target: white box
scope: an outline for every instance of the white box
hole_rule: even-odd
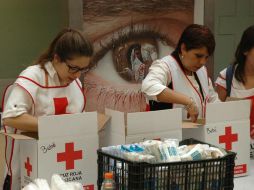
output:
[[[106,110],[105,114],[112,118],[105,124],[105,128],[100,133],[100,147],[107,146],[122,144],[126,144],[143,141],[147,139],[157,139],[172,138],[182,140],[182,110],[178,108],[178,109],[165,110],[157,111],[144,112],[126,113],[110,110]]]
[[[95,112],[85,112],[87,113],[39,117],[38,126],[38,138],[29,138],[28,136],[20,135],[8,135],[12,137],[20,140],[21,181],[22,187],[37,178],[41,178],[45,179],[50,183],[52,174],[58,174],[66,181],[73,181],[80,182],[86,190],[92,190],[97,189],[97,154],[96,152],[98,148],[97,115]]]
[[[237,101],[216,103],[208,104],[206,110],[206,118],[205,125],[198,126],[191,128],[183,128],[183,138],[194,138],[226,149],[237,153],[234,172],[236,177],[248,175],[249,170],[250,154],[250,123],[249,119],[250,115],[250,100],[240,100],[242,101]]]

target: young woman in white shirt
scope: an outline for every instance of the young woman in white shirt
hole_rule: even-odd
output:
[[[205,117],[205,109],[207,102],[212,102],[218,100],[217,95],[214,91],[212,84],[208,76],[206,67],[204,66],[208,60],[209,56],[213,54],[215,46],[214,36],[207,26],[192,24],[187,27],[183,32],[178,42],[176,49],[169,55],[159,60],[154,61],[149,70],[149,72],[142,84],[142,90],[147,96],[149,100],[149,104],[148,109],[153,110],[166,109],[179,107],[183,108],[183,120],[189,117],[195,122],[199,118]]]
[[[85,103],[85,97],[82,90],[82,86],[79,78],[82,72],[88,71],[91,57],[93,54],[93,49],[91,43],[78,31],[71,29],[65,29],[59,33],[51,43],[47,51],[40,56],[34,65],[27,68],[22,72],[12,86],[8,88],[5,94],[4,99],[3,113],[2,117],[5,131],[10,131],[17,133],[24,131],[36,132],[38,129],[38,121],[37,117],[45,115],[52,115],[72,113],[79,113],[84,111]],[[19,147],[16,141],[6,137],[6,151],[5,155],[7,168],[8,172],[5,181],[3,189],[20,190],[20,176]]]
[[[219,97],[221,101],[225,101],[227,97],[234,97],[244,99],[252,99],[252,105],[250,119],[250,126],[251,148],[251,156],[254,157],[254,103],[253,105],[254,97],[254,24],[245,30],[237,47],[235,54],[235,60],[231,66],[224,69],[220,72],[219,76],[216,81],[216,87]],[[231,71],[227,70],[231,68]]]

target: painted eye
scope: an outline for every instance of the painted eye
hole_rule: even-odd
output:
[[[157,44],[156,40],[152,39],[144,39],[142,40],[130,41],[127,43],[121,45],[116,48],[113,49],[113,60],[114,66],[118,74],[124,79],[130,82],[138,83],[142,81],[148,73],[148,69],[154,60],[158,58],[158,51]]]
[[[92,61],[94,68],[84,78],[84,90],[89,100],[86,107],[86,111],[96,111],[104,112],[106,108],[127,112],[145,111],[146,107],[145,95],[141,91],[141,81],[145,76],[152,61],[168,55],[173,51],[184,28],[193,22],[194,1],[179,0],[171,1],[135,1],[118,1],[114,4],[105,1],[83,0],[83,29],[93,42],[94,50],[94,56]]]
[[[96,53],[93,61],[96,66],[94,72],[106,80],[122,84],[127,83],[132,83],[136,84],[141,83],[147,74],[150,66],[153,61],[170,53],[173,49],[174,44],[162,34],[157,31],[154,31],[143,26],[139,29],[138,26],[131,26],[128,30],[126,28],[119,32],[113,33],[110,41],[108,36],[105,42],[103,39],[99,42],[100,46],[100,50]],[[111,73],[110,76],[105,73]]]

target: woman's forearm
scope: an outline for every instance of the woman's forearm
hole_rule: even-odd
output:
[[[217,86],[216,90],[218,94],[219,99],[224,102],[225,100],[226,102],[227,95],[227,91],[223,88],[219,86]]]
[[[175,103],[185,105],[189,105],[191,102],[192,101],[191,98],[181,93],[177,92],[174,91],[168,88],[167,88],[165,89],[161,92],[161,93],[156,96],[158,101],[160,102],[169,103]]]
[[[198,108],[192,97],[190,97],[178,92],[176,92],[168,88],[166,88],[158,95],[157,96],[157,100],[159,100],[161,102],[172,103],[181,104],[185,106],[185,109],[188,111],[187,118],[191,117],[190,118],[192,122],[196,122],[199,114]]]
[[[4,118],[3,120],[3,124],[7,126],[11,127],[24,131],[33,132],[37,132],[38,130],[38,119],[35,117],[26,113],[16,117]]]

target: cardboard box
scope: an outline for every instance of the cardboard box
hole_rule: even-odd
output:
[[[219,146],[226,149],[237,153],[235,164],[236,164],[234,174],[235,172],[235,176],[243,176],[248,175],[249,170],[250,154],[250,123],[249,119],[250,113],[250,100],[240,100],[242,101],[237,101],[216,103],[208,104],[206,110],[206,118],[205,122],[199,124],[192,127],[187,127],[186,122],[183,131],[183,138],[194,138],[199,140],[205,142]]]
[[[37,178],[44,178],[50,183],[52,174],[59,174],[66,181],[76,181],[82,183],[85,190],[92,190],[97,189],[97,154],[98,144],[97,121],[97,114],[94,112],[75,114],[48,116],[39,117],[38,134],[38,138],[32,137],[28,134],[20,135],[5,134],[21,141],[20,142],[21,180],[21,185],[24,186],[30,182]]]
[[[157,139],[172,138],[182,140],[182,112],[180,108],[176,109],[166,110],[146,112],[126,113],[110,110],[106,110],[105,114],[111,117],[111,118],[105,125],[104,129],[100,133],[100,147],[107,146],[122,144],[127,144],[136,142],[140,142],[149,139]]]

